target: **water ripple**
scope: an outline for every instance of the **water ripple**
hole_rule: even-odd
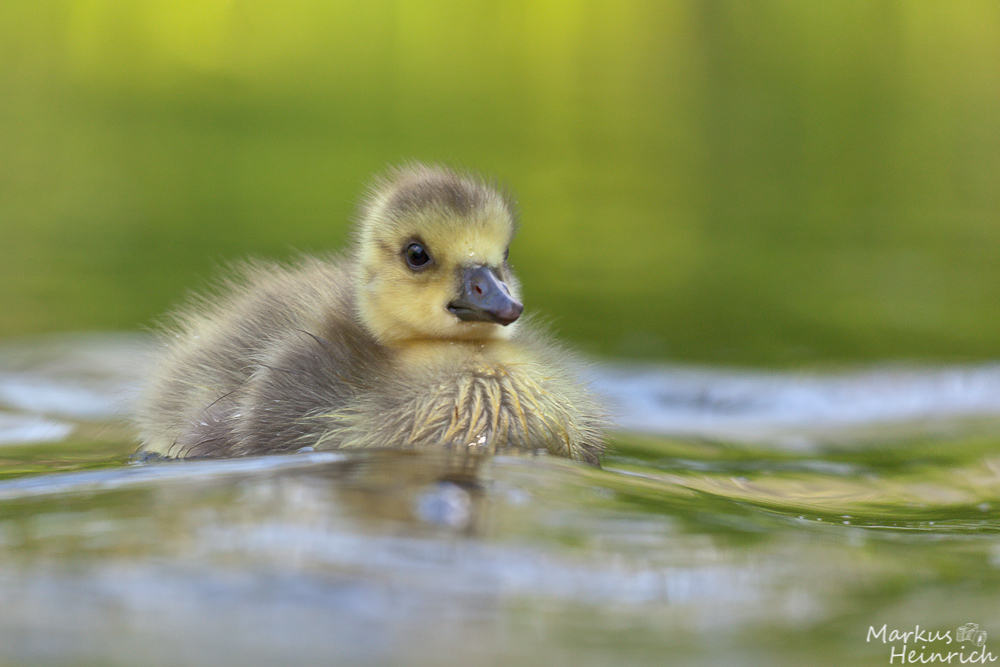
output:
[[[595,388],[608,399],[618,428],[648,434],[695,437],[750,443],[768,442],[791,448],[807,448],[818,439],[860,439],[870,430],[911,425],[924,430],[928,424],[958,423],[971,418],[1000,419],[1000,365],[994,363],[964,366],[880,367],[823,373],[735,370],[675,365],[639,366],[604,363],[596,365],[592,379]],[[23,413],[81,420],[106,420],[126,414],[149,365],[151,338],[142,334],[99,333],[54,336],[0,345],[0,404]],[[56,430],[51,430],[48,437],[57,440]]]

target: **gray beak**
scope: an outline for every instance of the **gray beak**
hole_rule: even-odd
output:
[[[505,326],[517,320],[523,310],[523,305],[511,296],[505,283],[500,280],[493,270],[485,266],[475,266],[464,269],[461,295],[448,305],[448,310],[462,321],[481,321],[497,323]]]

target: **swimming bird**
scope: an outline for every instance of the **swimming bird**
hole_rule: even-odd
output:
[[[161,338],[160,354],[141,395],[136,416],[145,456],[173,458],[242,456],[296,451],[359,448],[443,449],[492,453],[536,449],[596,464],[603,449],[604,411],[581,378],[583,364],[537,326],[523,320],[518,282],[508,261],[508,250],[516,229],[515,207],[509,195],[476,176],[442,167],[413,164],[396,168],[376,180],[359,209],[353,246],[345,256],[306,257],[291,265],[247,262],[212,296],[202,296],[178,312]]]

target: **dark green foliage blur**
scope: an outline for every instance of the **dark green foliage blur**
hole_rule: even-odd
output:
[[[734,364],[790,365],[892,359],[962,360],[998,357],[1000,339],[1000,2],[987,1],[757,2],[334,1],[3,0],[0,11],[0,337],[66,330],[143,328],[232,260],[251,254],[282,259],[343,246],[355,201],[372,173],[401,160],[441,161],[495,174],[519,195],[523,226],[510,258],[523,279],[527,311],[541,313],[562,336],[591,354]]]

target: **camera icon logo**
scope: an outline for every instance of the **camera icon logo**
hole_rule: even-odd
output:
[[[974,623],[968,623],[957,628],[957,642],[963,642],[968,641],[979,647],[984,645],[987,637],[987,633],[979,629],[979,625]]]

